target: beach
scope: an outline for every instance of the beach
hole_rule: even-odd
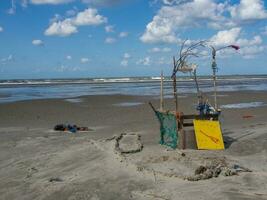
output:
[[[0,133],[1,137],[0,144],[0,199],[162,199],[267,199],[267,118],[267,94],[263,91],[242,91],[240,92],[219,92],[219,105],[223,105],[221,118],[222,130],[226,149],[221,151],[198,150],[190,148],[183,150],[172,150],[159,144],[160,134],[158,121],[148,102],[152,102],[155,107],[159,107],[159,98],[155,95],[144,96],[130,95],[95,95],[70,98],[29,100],[5,103],[0,104]],[[192,175],[197,167],[217,160],[232,164],[237,164],[251,170],[234,176],[222,176],[205,180],[189,181],[185,177]],[[143,148],[138,153],[121,154],[116,151],[114,138],[123,133],[139,135]],[[196,95],[184,92],[179,98],[179,107],[187,114],[195,113]],[[89,127],[88,131],[75,133],[53,131],[54,125],[63,123]],[[173,109],[174,104],[172,98],[166,98],[165,103],[165,109]],[[212,95],[208,92],[208,97],[212,100]]]

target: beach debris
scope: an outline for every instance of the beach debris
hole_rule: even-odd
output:
[[[242,118],[245,119],[253,118],[255,116],[249,115],[243,115]]]
[[[235,165],[229,167],[225,162],[213,162],[212,164],[208,165],[205,166],[201,165],[195,169],[195,173],[193,176],[189,176],[185,178],[186,180],[191,181],[196,181],[209,179],[214,177],[215,178],[221,175],[224,176],[231,176],[238,175],[239,172],[252,172],[250,169],[242,167],[237,164],[233,164]]]
[[[63,182],[63,179],[59,177],[51,177],[49,180],[49,182]]]
[[[141,137],[139,134],[131,133],[123,133],[114,139],[116,140],[115,146],[115,150],[123,154],[135,153],[139,152],[143,149],[143,145],[141,142]]]
[[[56,126],[55,124],[54,130],[57,131],[68,131],[74,133],[76,133],[78,131],[92,131],[92,129],[90,129],[87,127],[80,127],[74,124],[75,125],[67,124],[57,124]]]

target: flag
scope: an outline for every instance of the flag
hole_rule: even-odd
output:
[[[239,50],[240,48],[240,46],[235,45],[231,45],[228,47],[231,47],[235,49],[235,50]]]

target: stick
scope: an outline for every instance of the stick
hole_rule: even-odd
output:
[[[174,94],[175,108],[177,114],[178,111],[178,100],[177,93],[176,78],[176,73],[173,73],[172,77],[173,79],[173,90]],[[173,57],[174,67],[175,70],[176,64],[175,57]]]
[[[217,68],[216,59],[216,50],[213,46],[212,48],[212,63],[213,77],[214,93],[214,104],[216,112],[217,110],[217,93],[216,78],[216,72]]]
[[[163,75],[163,71],[161,71],[161,81],[160,96],[160,111],[163,111],[164,107],[164,103],[163,90],[163,78],[164,80]]]

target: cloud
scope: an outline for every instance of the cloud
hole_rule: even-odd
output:
[[[242,28],[238,27],[237,28],[233,28],[229,30],[220,31],[216,34],[210,39],[211,44],[217,46],[217,47],[221,47],[233,44],[240,46],[240,50],[238,51],[243,58],[249,59],[254,58],[265,50],[265,47],[261,44],[263,44],[263,42],[262,38],[258,35],[257,35],[250,39],[240,37],[241,33],[241,29]],[[219,56],[229,56],[233,54],[233,50],[229,49],[224,49],[226,50],[219,51]]]
[[[128,36],[130,34],[127,32],[120,32],[119,35],[120,38],[123,38]]]
[[[0,32],[3,32],[4,30],[4,28],[0,26]]]
[[[247,59],[251,59],[256,57],[257,55],[261,53],[265,50],[264,46],[259,46],[253,45],[255,46],[246,46],[241,49],[240,48],[240,52],[243,57],[243,58]]]
[[[159,58],[157,63],[161,65],[168,65],[172,64],[172,60],[168,58],[166,59],[165,57],[161,57]]]
[[[28,0],[21,0],[21,3],[20,3],[23,8],[29,7],[28,6]]]
[[[67,10],[65,14],[67,16],[72,16],[76,15],[77,11],[78,10],[74,8],[74,9]]]
[[[105,26],[105,30],[107,33],[111,33],[114,32],[114,26],[110,25],[106,25],[108,26]]]
[[[130,54],[126,52],[125,54],[124,52],[123,58],[120,64],[122,66],[128,66],[129,60],[131,57],[131,55]]]
[[[210,39],[212,45],[217,46],[223,46],[232,44],[236,42],[238,37],[239,37],[241,30],[241,28],[239,27],[235,28],[233,28],[229,30],[226,30],[220,31]]]
[[[149,56],[148,56],[143,59],[138,60],[136,63],[136,64],[140,65],[140,64],[145,66],[149,66],[151,64],[151,60]]]
[[[261,34],[266,35],[267,35],[267,26],[266,26],[261,30],[263,30]]]
[[[162,0],[162,3],[168,5],[181,4],[189,1],[193,1],[191,0]]]
[[[4,65],[14,60],[14,59],[12,54],[11,54],[7,57],[3,58],[0,60],[2,65]]]
[[[222,15],[225,9],[226,4],[222,3],[216,3],[211,0],[196,0],[177,5],[171,6],[163,6],[153,18],[151,22],[147,24],[146,29],[144,33],[140,38],[141,41],[145,43],[173,43],[177,42],[177,35],[180,29],[183,28],[199,26],[205,24],[208,22],[215,22],[219,23],[225,22],[225,17]]]
[[[87,63],[91,60],[88,58],[81,58],[80,62],[81,60],[81,63]]]
[[[124,59],[123,59],[120,64],[122,66],[128,66],[128,60]]]
[[[97,6],[111,6],[127,1],[125,0],[82,0],[83,3],[85,3]]]
[[[107,22],[107,18],[104,17],[98,14],[98,12],[96,9],[88,8],[81,12],[77,13],[77,15],[71,18],[66,18],[64,21],[60,20],[52,22],[52,24],[46,29],[45,34],[45,35],[50,36],[54,35],[59,36],[68,36],[72,34],[77,33],[78,31],[77,26],[82,26],[99,25]]]
[[[98,13],[97,9],[89,8],[83,11],[78,13],[76,17],[72,19],[73,24],[77,26],[92,25],[99,25],[107,22],[107,18],[100,15]]]
[[[68,55],[66,57],[67,60],[72,60],[72,56]]]
[[[148,52],[154,53],[161,52],[170,52],[171,50],[171,48],[165,47],[163,48],[155,47],[153,48],[148,50]]]
[[[73,25],[71,20],[69,19],[67,19],[63,21],[54,22],[46,29],[45,34],[47,36],[54,36],[52,35],[61,36],[68,36],[70,35],[78,32],[77,27]]]
[[[36,39],[32,41],[32,44],[36,46],[40,46],[44,45],[43,41],[38,39]]]
[[[132,56],[128,53],[124,53],[124,56],[122,56],[126,59],[128,59]]]
[[[16,7],[15,0],[11,0],[11,8],[7,10],[7,14],[8,14],[12,15],[16,13]]]
[[[43,4],[53,4],[55,5],[60,4],[64,4],[69,3],[74,1],[76,0],[31,0],[29,1],[33,4],[40,4],[38,5]]]
[[[116,41],[116,39],[111,37],[107,37],[105,40],[105,43],[110,44],[117,42]]]
[[[55,68],[54,67],[54,71],[61,72],[72,72],[79,71],[83,71],[82,68],[78,67],[74,67],[76,66],[72,67],[72,66],[61,65],[59,66]]]
[[[201,27],[206,27],[219,30],[240,26],[245,23],[252,23],[256,20],[267,19],[267,12],[264,7],[264,0],[240,0],[240,2],[235,4],[228,0],[223,1],[207,0],[192,0],[188,1],[182,0],[162,0],[162,6],[154,17],[152,21],[148,23],[144,32],[140,38],[141,41],[145,43],[174,43],[179,42],[179,33],[188,28]]]
[[[249,20],[266,19],[267,17],[267,13],[264,7],[264,1],[260,0],[241,0],[240,3],[240,4],[232,6],[230,9],[230,13],[231,15],[234,19],[243,20]]]

